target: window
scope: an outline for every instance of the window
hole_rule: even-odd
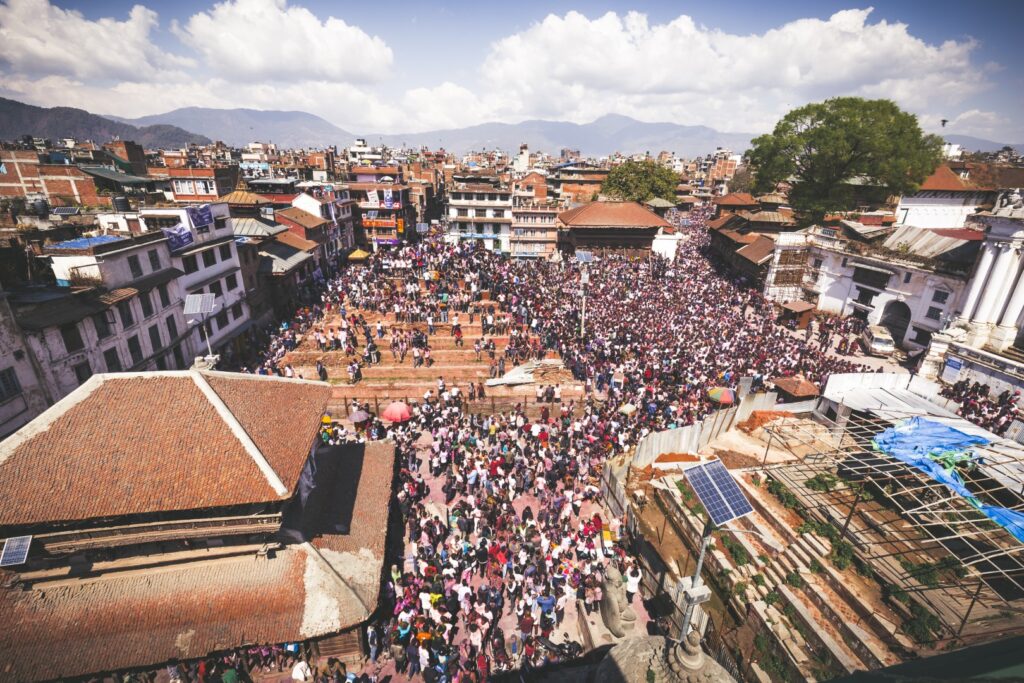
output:
[[[174,357],[177,368],[183,368],[185,365],[183,354],[180,345],[178,345],[173,348],[172,352]]]
[[[151,343],[152,350],[155,352],[161,348],[162,348],[162,341],[158,325],[149,326],[148,332]]]
[[[910,283],[912,278],[912,273],[907,271],[904,275],[903,282],[906,283]]]
[[[112,334],[111,325],[113,322],[113,315],[112,311],[107,310],[92,316],[94,326],[98,338],[102,340],[108,337]]]
[[[138,256],[134,255],[129,255],[127,260],[132,276],[138,278],[142,276],[143,272]]]
[[[116,347],[113,347],[103,352],[104,361],[108,372],[119,372],[123,370],[118,352]]]
[[[225,284],[227,291],[232,291],[238,287],[238,281],[237,276],[234,272],[226,277]]]
[[[22,390],[16,374],[14,368],[11,367],[0,370],[0,401],[5,401],[21,394]]]
[[[84,361],[72,367],[79,385],[83,384],[93,374],[88,361]]]
[[[160,356],[156,358],[156,365],[157,369],[162,371],[167,369],[167,364],[166,360],[164,356]]]
[[[143,318],[150,318],[154,313],[150,292],[141,292],[139,298],[143,314]]]
[[[235,321],[241,318],[243,314],[242,307],[241,303],[237,303],[232,306],[231,311],[232,316]]]
[[[848,262],[848,258],[844,257],[842,260],[841,266],[844,268],[847,267]]]
[[[195,194],[194,185],[191,180],[174,180],[173,182],[174,194],[185,194],[190,195]]]
[[[216,281],[211,283],[209,287],[210,292],[214,294],[218,298],[222,297],[223,293],[222,287],[220,281]]]
[[[65,348],[69,353],[78,351],[84,348],[84,342],[80,333],[77,323],[70,323],[60,327],[60,333],[62,337]]]
[[[932,306],[933,307],[929,307],[925,317],[934,320],[940,320],[943,312],[941,308]]]
[[[210,267],[216,264],[216,253],[211,249],[202,253],[204,267]]]
[[[153,272],[160,270],[161,264],[159,253],[156,249],[148,250],[148,255],[151,268]]]
[[[216,320],[219,330],[223,330],[225,328],[229,325],[228,315],[226,310],[222,310],[216,317]]]
[[[174,340],[178,335],[175,317],[170,316],[166,318],[166,326],[168,331],[168,335],[170,340]]]
[[[220,261],[230,261],[232,257],[232,253],[231,251],[230,244],[224,244],[219,247]]]
[[[157,290],[161,304],[163,308],[170,306],[170,301],[168,291],[166,285],[160,285]]]
[[[932,337],[932,332],[924,329],[923,328],[913,327],[914,337],[910,340],[914,343],[924,346],[929,345]]]
[[[196,256],[192,255],[187,255],[182,258],[182,262],[185,274],[187,274],[196,272],[198,269]]]
[[[941,290],[936,290],[933,294],[932,302],[941,304],[945,304],[948,300],[949,296],[949,292]]]
[[[122,327],[127,328],[134,324],[134,319],[130,304],[130,300],[126,300],[118,303],[118,309],[121,320]]]
[[[130,355],[132,360],[132,364],[135,365],[141,362],[143,358],[143,354],[138,335],[134,335],[129,338],[127,342]]]

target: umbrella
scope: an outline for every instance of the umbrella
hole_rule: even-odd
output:
[[[403,402],[397,401],[392,403],[381,413],[381,417],[392,422],[403,422],[412,418],[412,412],[408,405]]]
[[[353,261],[363,261],[369,258],[370,254],[360,249],[357,249],[348,255],[348,260]]]
[[[323,424],[327,425],[332,423],[332,418],[328,415],[324,415],[321,420]]]
[[[618,412],[625,415],[631,415],[636,412],[637,408],[633,405],[628,403],[623,405],[619,408]]]
[[[723,405],[730,405],[735,403],[736,396],[734,390],[724,387],[716,387],[708,390],[708,395],[709,399]]]
[[[349,415],[349,419],[356,424],[363,422],[370,418],[370,414],[363,410],[355,410]]]

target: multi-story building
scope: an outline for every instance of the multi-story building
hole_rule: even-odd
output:
[[[191,207],[169,206],[147,207],[136,213],[100,214],[97,221],[105,228],[127,232],[129,225],[136,223],[141,231],[158,233],[168,237],[171,264],[182,273],[179,278],[182,298],[189,294],[211,293],[215,295],[215,308],[204,325],[194,326],[190,340],[191,348],[201,352],[207,350],[207,338],[214,352],[230,356],[236,349],[232,346],[239,334],[248,328],[251,315],[241,277],[241,268],[227,202],[220,202]]]
[[[94,178],[74,165],[49,163],[49,156],[35,151],[15,150],[0,150],[0,197],[14,197],[29,200],[42,199],[55,206],[104,206],[110,204],[110,197],[100,195]]]
[[[221,196],[229,193],[237,186],[239,178],[239,169],[235,166],[209,168],[166,168],[174,201],[179,202],[214,202]]]
[[[548,176],[547,181],[552,195],[560,199],[574,203],[584,203],[596,200],[600,194],[601,187],[611,170],[587,164],[577,164],[573,163],[557,167],[552,174]]]
[[[0,289],[0,440],[12,433],[41,413],[57,399],[48,394],[40,380],[42,369],[26,344],[20,326],[16,323],[13,312],[7,300],[7,293]]]
[[[515,197],[513,200],[510,245],[511,256],[519,258],[549,258],[557,251],[558,233],[556,222],[558,214],[566,209],[566,205],[554,199],[537,199],[525,197]]]
[[[188,368],[196,348],[192,329],[183,314],[182,271],[173,264],[167,237],[158,231],[130,237],[112,234],[79,238],[45,246],[42,253],[50,259],[57,287],[14,291],[10,295],[16,319],[46,395],[51,402],[67,395],[95,373]]]
[[[447,227],[448,239],[453,241],[477,239],[482,241],[487,250],[511,253],[512,199],[511,190],[484,183],[460,183],[452,187],[448,194]]]
[[[350,180],[347,184],[350,197],[355,201],[359,215],[358,226],[361,233],[356,240],[373,247],[395,245],[415,239],[416,210],[413,204],[409,185],[405,184],[399,166],[354,166],[349,169]]]
[[[938,167],[934,173],[923,181],[916,193],[901,196],[896,209],[896,224],[925,228],[963,228],[968,220],[980,207],[992,204],[996,195],[995,189],[972,180],[966,169],[962,175],[953,171],[950,166],[945,164]]]

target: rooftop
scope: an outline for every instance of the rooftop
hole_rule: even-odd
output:
[[[331,390],[326,384],[228,373],[183,372],[96,374],[76,390],[0,444],[0,526],[19,527],[169,511],[190,510],[285,500],[291,495],[317,432]]]
[[[747,206],[754,207],[758,206],[758,202],[750,193],[730,193],[721,197],[717,197],[712,201],[719,206]]]
[[[275,211],[275,217],[287,219],[306,228],[317,228],[330,222],[327,219],[317,216],[297,207],[291,207]]]
[[[635,202],[615,201],[600,201],[582,205],[559,214],[558,219],[566,226],[571,228],[576,227],[653,228],[670,227],[669,223],[650,210]]]

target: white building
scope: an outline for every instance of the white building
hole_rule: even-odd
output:
[[[455,185],[449,192],[447,213],[448,239],[452,241],[477,239],[482,240],[485,247],[489,250],[507,253],[511,252],[512,190],[499,188],[485,183],[463,183]]]
[[[113,235],[79,238],[46,246],[43,253],[50,258],[59,288],[11,293],[16,319],[48,400],[52,403],[74,390],[94,373],[189,368],[194,354],[193,332],[183,314],[182,272],[174,265],[165,235],[158,232],[129,237]]]
[[[183,272],[179,279],[182,299],[189,294],[211,293],[215,295],[215,308],[206,325],[209,336],[209,346],[216,354],[248,327],[250,313],[242,280],[240,262],[226,203],[220,202],[201,206],[185,207],[172,206],[144,208],[139,213],[123,214],[101,214],[98,219],[101,226],[114,229],[134,226],[134,231],[151,232],[173,231],[179,237],[169,243],[171,264]],[[190,342],[194,351],[203,352],[208,348],[207,339],[201,325],[195,324]]]
[[[955,229],[964,227],[969,217],[977,212],[980,207],[991,203],[995,195],[991,189],[980,187],[970,180],[966,173],[962,176],[955,172],[947,165],[941,165],[921,185],[916,193],[901,197],[896,210],[896,225],[904,225],[922,228]]]
[[[325,241],[322,246],[325,263],[337,264],[338,253],[355,247],[353,208],[356,202],[351,199],[348,187],[343,185],[322,184],[314,182],[304,182],[296,185],[304,190],[296,195],[291,203],[292,207],[297,208],[329,221]]]
[[[48,395],[40,381],[41,369],[25,343],[21,330],[15,321],[13,312],[7,300],[7,294],[0,288],[0,439],[4,438],[26,424],[52,404],[57,399]]]

